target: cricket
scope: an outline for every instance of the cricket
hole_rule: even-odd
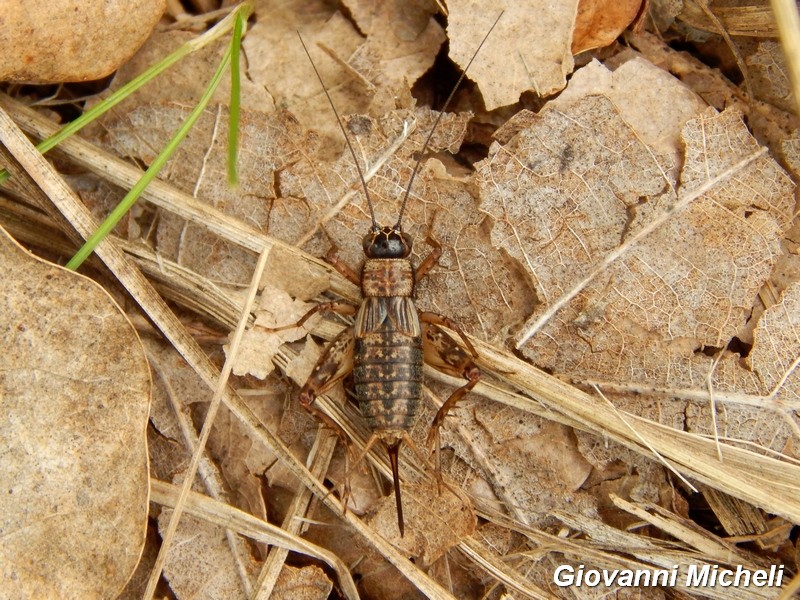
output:
[[[387,450],[391,469],[399,532],[403,537],[404,527],[399,470],[399,453],[403,442],[418,453],[409,432],[416,423],[422,400],[423,386],[423,362],[447,374],[465,379],[466,383],[454,391],[438,410],[430,427],[427,444],[438,451],[438,432],[447,414],[479,381],[481,373],[474,361],[478,356],[473,346],[457,324],[446,316],[418,310],[414,302],[416,286],[438,262],[442,252],[441,245],[430,236],[425,241],[432,249],[417,267],[411,262],[412,240],[402,229],[403,216],[415,178],[436,127],[473,61],[501,17],[501,13],[486,34],[459,78],[427,136],[406,187],[395,224],[386,227],[378,224],[362,169],[338,112],[302,38],[298,35],[335,116],[356,166],[371,217],[371,224],[362,242],[365,258],[360,275],[337,257],[335,246],[325,259],[342,275],[360,288],[363,302],[358,306],[342,301],[324,302],[314,307],[294,324],[279,329],[302,326],[313,314],[331,312],[355,317],[353,325],[342,331],[329,345],[313,369],[299,396],[300,405],[338,434],[349,455],[351,443],[342,427],[315,405],[315,399],[351,373],[354,384],[354,396],[372,434],[356,462],[360,462],[374,445],[380,442]],[[466,351],[443,328],[456,332]],[[436,475],[441,484],[440,468],[437,464]],[[344,503],[349,492],[345,481]]]

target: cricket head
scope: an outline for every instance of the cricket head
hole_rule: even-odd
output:
[[[373,226],[367,235],[363,238],[362,243],[363,251],[368,258],[381,259],[396,259],[405,258],[410,255],[412,248],[412,240],[410,236],[403,232],[400,225],[396,225],[383,227]]]

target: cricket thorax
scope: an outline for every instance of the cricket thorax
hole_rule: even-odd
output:
[[[408,259],[376,259],[367,259],[362,270],[361,284],[362,288],[362,294],[366,297],[409,297],[413,295],[415,280],[415,274],[413,266]]]

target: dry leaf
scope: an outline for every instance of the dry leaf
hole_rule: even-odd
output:
[[[426,481],[402,486],[403,502],[406,530],[404,537],[400,537],[397,525],[397,515],[394,496],[386,496],[379,504],[376,512],[368,520],[382,535],[404,550],[408,555],[413,556],[423,565],[429,565],[435,562],[448,550],[473,533],[476,525],[476,518],[469,499],[464,493],[450,482],[443,484],[440,494],[435,481]]]
[[[338,128],[322,89],[297,37],[299,31],[340,114],[366,113],[380,115],[395,107],[396,99],[430,67],[444,39],[444,33],[427,8],[406,2],[385,2],[363,9],[358,2],[352,2],[352,14],[366,38],[362,37],[350,21],[324,3],[295,0],[275,7],[263,2],[257,9],[258,21],[243,42],[250,63],[249,76],[269,91],[278,107],[289,109],[303,124],[330,139],[340,139]]]
[[[780,148],[790,173],[797,179],[800,174],[800,132],[795,131],[781,143]]]
[[[344,3],[348,8],[359,30],[366,35],[366,40],[347,61],[350,67],[368,82],[373,94],[369,111],[370,115],[379,115],[394,108],[398,91],[410,88],[432,65],[445,39],[444,31],[432,14],[435,5],[424,0],[392,0],[376,3],[369,0],[352,0]]]
[[[239,568],[244,566],[247,575],[253,577],[255,564],[237,565],[225,534],[225,529],[189,515],[184,515],[179,524],[164,569],[164,576],[178,598],[223,598],[232,600],[248,598],[242,585]],[[158,517],[159,529],[162,535],[173,511],[164,509]],[[249,549],[243,538],[235,537],[236,543],[241,544],[242,553],[246,553]]]
[[[753,88],[753,93],[760,99],[770,103],[786,111],[793,112],[796,106],[794,101],[785,57],[779,43],[772,41],[764,41],[757,44],[755,52],[747,57],[746,61]]]
[[[462,403],[457,410],[459,425],[459,435],[444,435],[444,443],[454,449],[457,455],[490,482],[493,491],[508,506],[513,507],[513,514],[523,522],[540,526],[548,521],[553,510],[564,509],[591,512],[594,508],[593,499],[580,490],[592,471],[592,466],[581,453],[572,430],[564,426],[532,417],[509,407],[486,403],[473,399]]]
[[[292,327],[276,333],[267,329],[283,326],[292,326],[314,306],[291,297],[286,292],[269,285],[262,290],[260,297],[260,304],[256,312],[254,327],[246,331],[241,341],[233,371],[235,375],[249,374],[263,380],[273,369],[273,359],[282,345],[286,342],[295,341],[306,336],[310,328],[319,317],[313,317],[301,327]],[[229,348],[225,346],[226,354]]]
[[[207,387],[176,352],[161,340],[145,337],[144,341],[155,377],[155,383],[151,413],[151,463],[154,476],[163,480],[170,480],[187,466],[189,455],[185,450],[186,438],[184,426],[201,418],[210,397]],[[262,518],[266,516],[266,512],[262,478],[275,463],[275,456],[260,444],[255,443],[246,433],[241,423],[224,408],[218,415],[208,443],[209,451],[225,480],[225,490],[229,490],[232,504]],[[290,392],[282,382],[270,378],[258,388],[249,392],[241,390],[255,414],[269,429],[277,430],[281,421],[285,399]],[[289,489],[296,489],[296,480],[290,479]],[[212,479],[207,470],[203,480],[207,483]],[[176,410],[181,412],[182,425],[175,416]]]
[[[780,239],[789,222],[794,201],[789,180],[774,162],[764,157],[674,216],[597,276],[523,348],[535,363],[574,378],[634,389],[659,385],[675,390],[704,388],[711,362],[696,350],[705,347],[724,348],[730,339],[742,333],[756,293],[770,275],[778,256]],[[478,169],[483,196],[482,206],[495,220],[492,238],[524,265],[541,301],[530,322],[585,277],[600,260],[675,201],[675,192],[691,189],[758,149],[736,113],[704,114],[683,127],[684,158],[680,180],[675,178],[671,159],[642,143],[653,135],[636,130],[637,119],[623,120],[620,111],[604,96],[587,96],[581,100],[569,98],[562,109],[546,109],[502,147],[496,147]],[[752,409],[729,406],[720,433],[727,436],[733,426],[738,436],[780,449],[790,433],[785,429],[775,436],[775,421],[751,418]],[[647,404],[639,396],[619,405],[681,428],[709,433],[712,421],[694,406]],[[729,360],[721,360],[713,374],[716,391],[739,388],[751,376]]]
[[[315,64],[331,93],[334,102],[344,114],[364,111],[368,105],[364,82],[342,66],[356,50],[363,40],[350,23],[328,5],[321,2],[310,3],[303,0],[293,0],[279,6],[261,5],[266,13],[249,31],[242,45],[251,65],[249,71],[250,77],[271,94],[277,107],[288,109],[303,125],[332,137],[338,128],[332,118],[326,99],[297,37],[299,31],[311,53]],[[334,51],[334,57],[329,56],[318,47],[319,43]]]
[[[755,331],[753,349],[748,358],[748,364],[757,375],[760,385],[759,392],[768,397],[769,401],[786,413],[787,418],[794,420],[793,407],[800,395],[800,381],[798,367],[800,360],[800,340],[798,318],[800,318],[800,285],[796,282],[788,287],[781,296],[780,302],[768,309],[760,318]]]
[[[542,96],[548,96],[562,90],[566,84],[566,75],[572,71],[573,59],[570,47],[578,4],[577,0],[557,3],[542,1],[520,3],[503,0],[489,4],[478,0],[451,0],[448,4],[448,36],[450,40],[450,56],[463,70],[501,11],[505,11],[492,35],[487,39],[478,57],[469,69],[469,77],[479,84],[487,110],[516,103],[523,92],[530,89]]]
[[[633,129],[637,138],[647,146],[659,154],[668,154],[675,165],[681,164],[683,154],[680,132],[685,123],[705,109],[707,105],[691,90],[677,82],[673,76],[633,53],[612,71],[597,62],[590,63],[575,73],[569,85],[559,97],[552,102],[550,106],[566,108],[570,103],[583,100],[585,96],[599,95],[609,99],[623,121]],[[505,137],[500,133],[512,127],[508,123],[498,133],[498,139]]]
[[[313,136],[305,137],[294,118],[285,112],[270,115],[243,112],[240,128],[240,185],[234,190],[228,185],[224,152],[211,151],[227,139],[227,113],[221,110],[204,114],[162,172],[162,176],[230,215],[261,229],[278,230],[273,234],[281,238],[281,230],[290,232],[306,226],[307,215],[298,214],[289,197],[275,205],[282,170],[294,162],[310,160],[314,153],[315,141]],[[230,286],[242,285],[249,281],[255,262],[253,253],[239,246],[222,240],[202,226],[194,224],[165,211],[157,221],[157,249],[160,254],[216,282]],[[107,124],[111,144],[117,152],[150,163],[190,111],[186,108],[173,105],[138,106]]]
[[[96,282],[31,256],[0,229],[0,311],[5,352],[0,361],[0,396],[4,418],[0,430],[4,485],[0,500],[2,520],[0,562],[3,566],[3,596],[24,598],[72,597],[104,598],[117,596],[133,572],[143,547],[148,507],[148,477],[145,432],[149,403],[150,375],[141,345],[129,322],[112,299]]]
[[[309,566],[298,568],[285,565],[281,572],[271,597],[277,600],[323,600],[329,597],[333,587],[332,583],[323,570],[316,566]]]
[[[579,3],[571,47],[574,54],[589,50],[606,46],[615,41],[619,36],[634,20],[641,10],[643,2],[639,0],[627,0],[623,2],[603,0],[581,0]]]
[[[655,26],[656,32],[665,31],[675,22],[675,18],[680,14],[685,4],[682,0],[649,0],[647,11],[649,16],[652,20]]]
[[[110,74],[129,58],[145,41],[163,13],[165,0],[138,0],[134,2],[93,2],[66,0],[55,2],[32,2],[28,0],[5,1],[3,7],[3,26],[0,30],[0,45],[4,50],[0,56],[0,80],[20,82],[50,82],[85,81],[99,79]]]

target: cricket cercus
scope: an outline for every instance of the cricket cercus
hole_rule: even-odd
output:
[[[426,139],[405,191],[396,222],[393,226],[380,226],[377,222],[363,173],[341,120],[313,61],[312,65],[332,108],[360,176],[371,217],[371,225],[362,242],[365,259],[360,276],[332,253],[328,259],[334,268],[360,288],[363,299],[359,307],[346,302],[323,302],[304,315],[298,322],[286,327],[300,327],[315,313],[330,312],[355,316],[354,324],[340,333],[329,345],[300,392],[300,404],[337,433],[346,447],[350,445],[346,432],[340,425],[314,404],[316,397],[324,393],[349,374],[353,375],[354,395],[372,433],[362,453],[362,457],[379,441],[386,447],[390,461],[400,535],[404,533],[404,524],[398,467],[399,450],[403,442],[415,447],[408,433],[415,424],[422,397],[423,361],[447,374],[464,377],[468,382],[454,391],[438,411],[431,425],[427,443],[432,446],[438,444],[438,431],[449,410],[477,384],[481,373],[473,360],[478,354],[455,322],[445,316],[429,312],[419,312],[414,303],[415,286],[436,264],[441,254],[441,245],[430,237],[426,241],[433,249],[416,269],[409,258],[412,250],[412,239],[402,229],[402,218],[414,179],[435,128],[470,65],[500,18],[502,12],[481,42],[451,93]],[[466,348],[466,353],[442,327],[456,332]]]

